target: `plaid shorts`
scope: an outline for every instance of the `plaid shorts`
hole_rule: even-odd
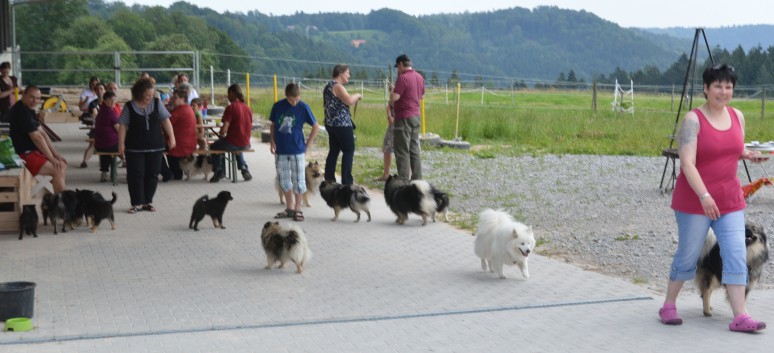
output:
[[[292,189],[297,194],[302,194],[306,192],[305,171],[305,154],[299,154],[297,155],[276,155],[275,158],[277,175],[279,180],[280,188],[285,192]]]

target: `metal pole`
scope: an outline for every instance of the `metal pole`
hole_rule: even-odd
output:
[[[276,73],[273,77],[273,86],[274,100],[275,104],[278,100],[277,83],[277,77]]]
[[[226,86],[229,87],[231,86],[231,73],[230,69],[227,69],[227,79]]]
[[[211,92],[211,101],[210,99],[211,104],[214,104],[215,97],[214,88],[214,69],[212,65],[210,65],[210,72]]]
[[[120,86],[121,80],[121,75],[120,71],[121,63],[120,54],[118,51],[114,52],[114,70],[115,68],[114,78],[115,82]]]
[[[460,112],[461,90],[461,85],[459,81],[457,84],[457,108],[456,112],[455,133],[455,141],[458,140],[458,134],[459,116]]]

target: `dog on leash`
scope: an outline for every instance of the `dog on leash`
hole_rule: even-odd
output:
[[[207,194],[199,198],[194,204],[191,217],[189,223],[189,228],[198,231],[198,224],[206,215],[210,215],[213,222],[214,227],[223,229],[227,228],[223,224],[223,215],[228,202],[234,199],[229,191],[222,191],[214,198],[211,200]]]
[[[321,196],[326,202],[329,207],[333,208],[335,214],[331,221],[337,221],[340,211],[345,208],[350,208],[357,216],[356,223],[360,221],[361,216],[360,211],[365,212],[368,217],[367,221],[371,222],[371,215],[369,210],[370,204],[370,198],[366,191],[362,186],[356,185],[343,185],[333,181],[321,181],[319,188]]]
[[[695,282],[700,291],[703,302],[703,314],[708,317],[712,315],[712,308],[710,304],[710,299],[713,291],[721,286],[722,274],[722,259],[720,253],[720,247],[717,241],[715,233],[710,230],[704,244],[697,266]],[[768,262],[769,254],[769,250],[767,242],[767,237],[762,226],[752,222],[745,223],[745,240],[747,256],[746,260],[748,271],[748,282],[745,292],[745,297],[753,289],[760,279],[764,266]]]
[[[532,228],[514,220],[512,216],[500,210],[486,209],[479,214],[479,221],[477,226],[474,252],[480,258],[482,270],[495,273],[502,279],[506,278],[503,272],[503,265],[518,265],[525,279],[529,279],[528,264],[528,257],[535,246],[535,240]]]
[[[261,242],[267,258],[267,264],[266,269],[271,269],[278,260],[280,263],[279,268],[282,269],[288,261],[292,261],[297,267],[297,273],[302,274],[304,265],[310,260],[312,253],[308,246],[308,242],[302,229],[296,225],[290,225],[286,227],[281,226],[278,222],[266,222],[262,230],[261,237]]]
[[[99,192],[94,192],[88,197],[82,200],[79,199],[79,205],[83,204],[84,214],[85,217],[92,233],[95,233],[101,222],[103,220],[107,219],[110,223],[112,230],[115,230],[115,220],[113,206],[117,200],[117,196],[115,192],[112,192],[112,199],[109,201],[104,198]]]
[[[191,176],[199,174],[204,174],[204,180],[207,180],[209,175],[213,172],[213,167],[210,155],[191,155],[180,159],[179,164],[181,169],[186,177],[185,180],[189,181]]]
[[[38,220],[39,220],[36,208],[36,205],[23,205],[22,211],[19,217],[19,240],[22,240],[25,231],[27,235],[33,235],[33,237],[37,238],[37,230]]]
[[[310,198],[315,195],[323,178],[323,174],[322,169],[318,162],[314,161],[315,162],[309,162],[305,168],[305,177],[306,191],[303,195],[303,204],[307,207],[311,207]],[[275,189],[277,190],[280,204],[285,204],[284,193],[280,188],[278,175],[275,179]]]
[[[432,187],[427,181],[421,180],[404,181],[399,179],[396,175],[390,175],[385,183],[384,194],[386,203],[397,217],[396,223],[403,225],[407,219],[409,213],[414,213],[421,216],[423,220],[422,225],[426,225],[429,218],[432,218],[437,211],[437,206],[436,199],[432,191]]]

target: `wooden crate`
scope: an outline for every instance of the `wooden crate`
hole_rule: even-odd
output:
[[[31,174],[24,168],[15,168],[0,172],[0,232],[18,232],[19,228],[19,217],[21,210],[21,205],[32,203],[30,192],[30,187],[33,182]]]

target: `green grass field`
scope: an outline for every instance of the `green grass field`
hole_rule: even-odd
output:
[[[462,92],[459,113],[459,127],[456,135],[480,149],[491,148],[493,153],[520,154],[527,153],[590,154],[658,156],[663,148],[668,147],[677,114],[678,101],[672,102],[670,95],[640,94],[634,100],[635,114],[611,112],[612,92],[598,92],[597,113],[592,110],[592,95],[590,91],[486,91],[482,100],[480,90],[467,90]],[[381,147],[386,124],[384,94],[378,90],[366,90],[364,100],[359,104],[356,115],[358,146],[369,147]],[[447,93],[443,91],[427,92],[425,106],[425,131],[437,134],[448,140],[454,139],[457,108],[454,92]],[[774,109],[768,109],[766,116],[761,118],[761,99],[734,99],[731,104],[745,114],[747,126],[746,140],[774,141]],[[272,90],[252,88],[252,111],[268,117],[273,101]],[[318,119],[323,120],[322,98],[319,91],[302,91],[302,99],[309,104]],[[704,98],[694,101],[694,106],[702,105]],[[350,84],[349,93],[360,92]]]

